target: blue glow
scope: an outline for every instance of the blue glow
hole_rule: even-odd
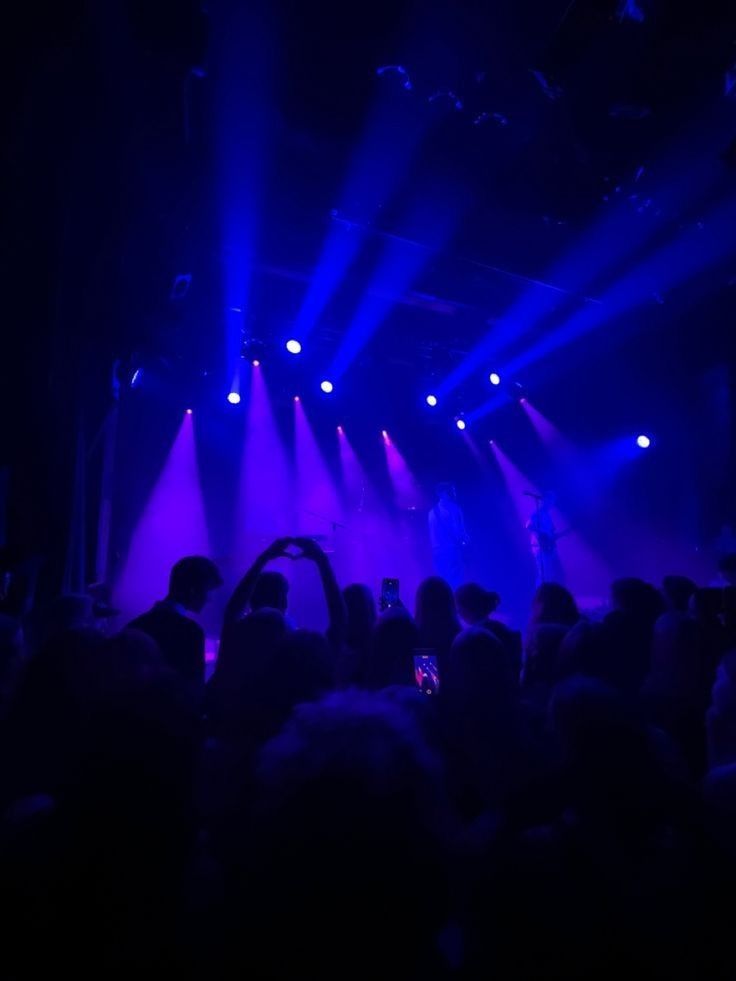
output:
[[[328,380],[323,380],[320,385],[322,392],[326,394],[331,394],[334,389],[333,383]]]
[[[563,329],[569,319],[581,327],[608,320],[617,310],[610,305],[635,304],[632,289],[640,263],[650,283],[654,277],[649,271],[647,260],[669,251],[653,249],[666,231],[675,239],[681,236],[680,214],[702,202],[711,203],[712,188],[721,177],[719,155],[720,126],[714,126],[711,116],[690,127],[675,144],[667,147],[659,164],[664,180],[644,215],[638,202],[644,192],[635,181],[637,201],[632,204],[631,186],[612,186],[597,221],[562,258],[554,262],[539,281],[516,274],[515,270],[491,270],[502,274],[509,283],[519,282],[518,295],[501,317],[489,323],[489,330],[464,360],[451,371],[438,390],[439,397],[446,396],[487,361],[495,359],[510,348],[519,349],[525,340],[541,356],[557,345],[548,336],[558,333],[548,321],[562,319]],[[698,255],[698,249],[690,251],[700,269],[712,264],[714,259]],[[646,297],[651,298],[653,288],[665,292],[656,282],[647,288]],[[509,363],[506,373],[514,373],[514,363]],[[673,269],[675,278],[681,273],[682,267]]]
[[[456,427],[460,430],[462,431],[466,429],[466,423],[464,419],[460,418],[456,420]]]
[[[430,407],[434,407],[437,405],[438,401],[436,396],[432,394],[428,394],[426,397],[426,402]]]
[[[235,391],[231,391],[227,396],[227,401],[231,404],[235,405],[240,403],[241,397],[239,393]]]
[[[267,21],[258,13],[256,4],[217,4],[210,19],[210,56],[217,69],[212,78],[212,120],[218,213],[221,238],[219,253],[222,257],[222,306],[223,312],[225,377],[228,385],[234,376],[240,354],[243,326],[249,314],[258,225],[262,217],[264,150],[267,140],[272,46],[269,42]]]
[[[370,282],[344,334],[329,371],[335,377],[340,378],[351,364],[356,356],[380,327],[395,305],[402,300],[426,265],[448,240],[456,226],[460,210],[455,200],[437,201],[432,208],[428,208],[426,199],[418,196],[405,213],[401,222],[401,234],[387,235],[383,251],[374,271]]]
[[[294,339],[289,339],[286,343],[286,349],[289,353],[293,355],[297,355],[301,353],[302,349],[302,345],[298,340]]]
[[[141,377],[141,369],[137,368],[133,373],[130,384],[131,388],[136,387]]]
[[[495,372],[491,372],[489,376],[489,380],[492,385],[496,386],[500,385],[501,379],[499,374]]]
[[[645,434],[640,434],[636,440],[637,446],[642,449],[648,449],[651,445],[651,438]]]
[[[366,235],[361,223],[372,223],[377,212],[390,197],[403,179],[428,122],[409,101],[397,100],[388,89],[374,108],[354,157],[333,218],[344,214],[348,221],[332,222],[317,265],[313,273],[296,320],[296,333],[303,339],[307,338],[333,297],[344,277],[362,249]]]

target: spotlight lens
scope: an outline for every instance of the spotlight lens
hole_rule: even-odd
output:
[[[500,384],[501,380],[500,376],[497,372],[492,372],[489,376],[489,380],[492,385],[497,386]]]
[[[295,401],[293,402],[298,402],[300,401],[300,397],[297,395],[295,395],[293,400]]]
[[[388,439],[388,433],[385,429],[383,430],[382,431],[382,436],[384,439]]]
[[[651,440],[650,437],[644,434],[640,434],[637,438],[636,442],[639,448],[644,449],[649,448],[651,444]]]
[[[239,393],[235,391],[232,391],[228,394],[227,399],[229,403],[235,405],[240,403],[241,397]]]
[[[254,367],[258,367],[260,366],[260,362],[258,359],[254,359],[252,362],[252,366]]]
[[[294,355],[300,354],[302,350],[302,345],[298,340],[294,339],[289,339],[286,343],[286,348],[288,352]]]
[[[322,380],[320,387],[323,393],[329,394],[333,392],[334,387],[332,382],[328,380]]]
[[[426,395],[426,402],[430,407],[434,407],[437,405],[438,401],[437,397],[432,394]]]
[[[189,415],[191,415],[193,411],[191,408],[187,408],[186,410],[186,414]]]
[[[458,429],[462,431],[466,429],[466,423],[464,419],[461,418],[456,420],[456,425]]]

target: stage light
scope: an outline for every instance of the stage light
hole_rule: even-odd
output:
[[[231,404],[236,405],[240,403],[241,397],[239,393],[235,391],[231,391],[227,397],[227,401]]]
[[[466,429],[466,423],[464,419],[460,418],[456,420],[456,427],[460,430],[462,431]]]
[[[301,353],[302,349],[302,345],[298,340],[294,339],[289,339],[286,343],[286,348],[289,353],[293,355],[297,355]]]
[[[489,376],[489,380],[492,385],[496,386],[500,385],[501,381],[500,375],[495,372],[491,372]]]
[[[300,398],[297,394],[293,397],[293,401],[296,402],[300,402]]]
[[[385,441],[386,440],[389,438],[388,432],[384,429],[381,434]]]
[[[430,407],[434,407],[437,405],[438,401],[437,397],[432,394],[426,395],[426,402]]]
[[[320,387],[323,393],[328,394],[332,393],[334,387],[332,382],[328,380],[323,380],[320,385]]]
[[[644,434],[640,434],[636,440],[637,446],[642,449],[648,449],[651,445],[651,441],[650,437]]]
[[[252,366],[257,368],[258,367],[260,366],[260,362],[258,359],[254,359],[252,362]]]
[[[193,411],[191,408],[187,408],[186,410],[186,414],[189,415],[191,415]]]
[[[335,428],[337,428],[337,433],[341,435],[344,433],[343,427],[340,425],[339,425]]]

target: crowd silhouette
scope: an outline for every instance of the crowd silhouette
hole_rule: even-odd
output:
[[[736,855],[736,592],[733,555],[720,560],[721,585],[702,588],[682,576],[667,576],[659,588],[634,577],[613,582],[607,614],[586,619],[565,587],[551,582],[537,588],[527,623],[516,629],[499,618],[500,596],[473,582],[452,590],[442,578],[429,577],[418,588],[414,612],[397,602],[379,613],[371,589],[359,583],[340,589],[327,556],[313,539],[279,538],[249,568],[226,603],[216,665],[210,676],[205,659],[205,634],[193,618],[223,582],[213,561],[185,556],[172,568],[168,595],[121,630],[102,629],[85,597],[62,597],[44,611],[23,608],[0,615],[0,870],[5,896],[4,977],[31,978],[62,968],[82,977],[170,975],[203,978],[329,978],[376,975],[409,978],[584,978],[639,972],[650,978],[730,976],[733,887]],[[315,564],[330,620],[325,634],[298,628],[289,615],[289,581],[267,566],[284,555]],[[432,651],[437,661],[440,686],[429,695],[416,686],[415,651]]]

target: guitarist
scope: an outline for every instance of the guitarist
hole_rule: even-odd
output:
[[[557,542],[563,534],[557,532],[552,514],[552,510],[555,504],[555,498],[553,493],[547,492],[543,495],[527,493],[536,500],[536,509],[527,523],[526,527],[531,539],[531,544],[537,570],[537,585],[546,582],[563,583],[563,572],[558,553]]]

